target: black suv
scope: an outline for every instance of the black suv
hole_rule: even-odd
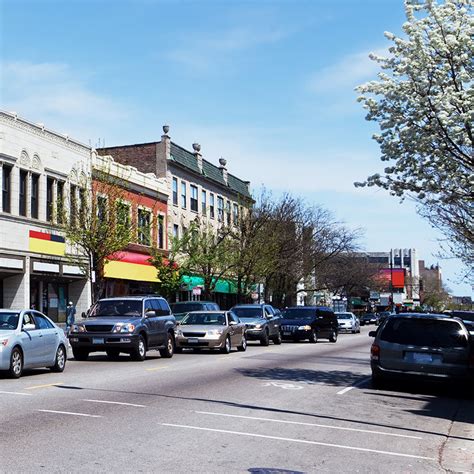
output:
[[[179,302],[171,303],[170,307],[177,321],[181,321],[187,313],[194,311],[220,311],[220,308],[218,304],[214,302],[204,301],[181,301]]]
[[[131,296],[127,297],[100,299],[90,310],[88,319],[73,325],[68,337],[76,360],[86,360],[90,352],[105,351],[111,359],[117,358],[121,352],[129,353],[133,360],[144,361],[148,349],[158,349],[162,357],[171,358],[174,354],[176,321],[166,300],[162,297],[144,296]]]
[[[246,334],[247,340],[259,340],[261,345],[268,346],[271,339],[276,344],[281,344],[280,323],[281,319],[277,311],[271,305],[263,304],[246,304],[244,305],[237,305],[229,310],[236,314],[241,321],[246,324]]]
[[[296,341],[308,339],[309,342],[316,343],[319,338],[325,338],[332,342],[336,342],[338,335],[338,320],[333,310],[328,307],[320,306],[297,306],[284,309],[282,313],[281,328],[282,338]]]

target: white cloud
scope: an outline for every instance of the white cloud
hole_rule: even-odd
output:
[[[127,111],[125,107],[105,95],[94,92],[89,85],[78,79],[79,74],[71,69],[67,64],[55,63],[7,62],[1,65],[2,81],[2,107],[10,111],[14,111],[28,119],[40,121],[49,127],[83,140],[93,137],[103,128],[103,123],[114,122],[127,116]],[[68,123],[69,130],[63,130],[64,123]]]
[[[344,56],[341,60],[314,73],[308,81],[308,87],[311,92],[322,93],[329,91],[342,90],[344,89],[352,91],[355,86],[371,78],[375,78],[380,69],[380,65],[369,58],[369,54],[372,52],[378,55],[383,56],[387,53],[386,49],[381,48],[373,51],[368,51],[360,52]]]
[[[248,50],[264,44],[271,44],[279,41],[287,36],[291,32],[282,28],[259,24],[258,26],[246,25],[242,25],[219,30],[211,33],[207,31],[203,32],[196,32],[182,37],[181,41],[181,45],[167,53],[166,57],[174,62],[179,63],[193,70],[201,72],[208,71],[221,64],[228,59],[230,55]]]

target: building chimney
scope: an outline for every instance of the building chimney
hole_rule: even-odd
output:
[[[226,166],[227,162],[222,156],[219,160],[220,167],[219,165],[223,178],[226,184],[228,183],[228,175]]]
[[[160,142],[156,143],[156,169],[155,173],[157,177],[166,177],[167,173],[167,163],[171,156],[171,143],[170,138],[168,134],[170,128],[169,125],[163,125],[162,130],[163,130],[163,134]]]
[[[202,174],[203,168],[202,154],[200,153],[201,149],[201,145],[198,143],[193,143],[192,145],[197,162],[197,166]]]

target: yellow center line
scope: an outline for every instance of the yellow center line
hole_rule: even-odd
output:
[[[144,369],[147,371],[154,371],[168,368],[168,366],[162,366],[160,367],[150,368]]]
[[[35,389],[51,387],[56,386],[63,385],[63,383],[61,382],[57,383],[55,383],[40,385],[28,387],[25,388],[25,390],[31,390]]]

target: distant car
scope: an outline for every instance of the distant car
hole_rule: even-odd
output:
[[[370,331],[369,336],[375,337],[371,350],[371,359],[372,381],[375,386],[379,385],[388,378],[419,380],[425,378],[445,381],[458,379],[469,383],[474,387],[474,348],[467,329],[460,319],[454,319],[444,315],[434,314],[408,313],[404,314],[392,315],[375,331]]]
[[[355,333],[360,333],[360,324],[358,319],[353,313],[349,312],[338,312],[334,314],[336,314],[338,322],[339,332],[344,331],[350,332],[354,334]]]
[[[307,339],[312,343],[316,343],[320,338],[324,338],[328,339],[332,342],[336,342],[338,337],[338,321],[335,314],[332,309],[322,306],[297,306],[284,309],[282,313],[281,329],[282,339],[298,341]]]
[[[242,322],[246,324],[247,330],[246,332],[248,340],[259,340],[261,345],[268,346],[271,339],[276,344],[281,344],[280,324],[281,320],[276,311],[271,305],[263,304],[249,304],[245,305],[237,305],[230,309],[235,313]]]
[[[17,311],[1,309],[0,314],[0,370],[6,370],[12,378],[19,378],[22,374],[24,369],[43,367],[47,367],[56,372],[62,372],[65,368],[67,357],[67,339],[62,329],[57,326],[46,316],[38,311],[30,310]]]
[[[360,324],[361,326],[373,324],[377,324],[378,318],[376,314],[374,313],[367,313],[363,315],[362,315],[360,319]]]
[[[187,313],[194,311],[220,311],[220,308],[218,304],[214,302],[204,301],[181,301],[170,304],[170,307],[177,321],[181,321]]]
[[[145,360],[147,350],[154,349],[158,350],[163,358],[172,358],[174,351],[176,321],[166,300],[162,297],[134,296],[110,298],[101,299],[91,308],[87,320],[74,324],[70,329],[69,338],[75,360],[86,360],[91,352],[105,351],[110,359],[116,359],[121,352],[128,353],[133,360],[141,361]]]
[[[181,321],[176,332],[176,351],[181,352],[183,348],[196,348],[219,349],[224,353],[228,354],[232,347],[236,347],[239,351],[245,351],[247,347],[246,334],[246,327],[233,312],[229,311],[197,311],[188,313]]]

